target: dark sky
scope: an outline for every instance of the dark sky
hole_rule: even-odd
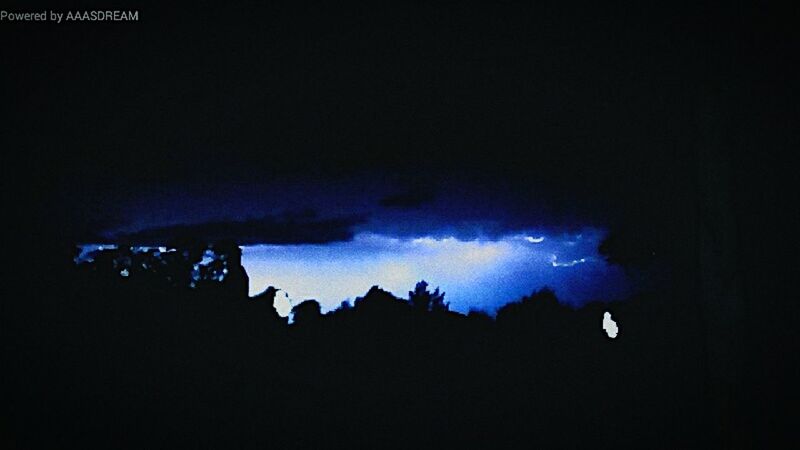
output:
[[[70,264],[75,244],[124,237],[159,242],[178,231],[255,243],[281,244],[281,251],[244,247],[265,270],[250,270],[253,289],[275,283],[297,299],[313,296],[330,301],[361,294],[377,275],[398,275],[397,280],[376,279],[401,295],[423,276],[444,289],[456,307],[467,308],[472,279],[502,303],[551,281],[545,275],[563,276],[558,298],[575,301],[616,296],[603,282],[624,269],[606,264],[596,252],[560,253],[581,229],[610,231],[614,256],[625,262],[659,258],[658,289],[672,304],[657,323],[638,325],[644,334],[697,321],[707,341],[691,345],[704,356],[719,424],[762,424],[764,431],[787,417],[770,413],[790,398],[787,343],[797,342],[798,218],[797,179],[800,6],[786,1],[645,2],[457,2],[434,7],[416,3],[349,7],[338,1],[322,6],[295,1],[220,2],[216,7],[162,1],[139,5],[111,0],[100,2],[59,1],[52,9],[138,9],[138,23],[0,23],[0,138],[3,208],[7,286],[20,288],[20,302],[4,301],[0,316],[26,318],[10,327],[13,345],[37,334],[55,308],[41,290],[58,282],[57,272]],[[400,268],[375,258],[360,266],[357,253],[380,256],[363,237],[398,243]],[[39,11],[48,7],[31,0],[5,0],[0,10]],[[754,416],[721,413],[742,398],[755,401]],[[498,255],[497,270],[472,274],[473,262]],[[418,260],[417,240],[425,246],[432,239],[436,259]],[[499,237],[489,244],[451,239],[478,235]],[[304,281],[321,273],[326,293]],[[539,266],[517,264],[535,252]],[[310,270],[288,258],[300,252]],[[767,387],[766,395],[752,394],[752,386]],[[621,337],[633,328],[621,320]],[[285,245],[345,240],[325,245]],[[542,246],[526,240],[545,236]]]
[[[74,242],[138,232],[151,237],[175,225],[212,223],[193,229],[199,232],[230,222],[251,234],[264,229],[264,241],[302,242],[309,233],[288,236],[273,230],[290,224],[315,230],[331,225],[330,235],[341,238],[353,224],[392,234],[431,234],[446,229],[464,234],[509,232],[530,226],[577,227],[588,225],[614,228],[643,223],[667,233],[681,228],[685,211],[695,210],[698,179],[707,167],[729,159],[728,151],[763,136],[742,126],[787,128],[791,102],[775,94],[789,81],[792,12],[764,5],[714,8],[693,2],[689,5],[612,7],[602,4],[519,5],[514,3],[354,7],[249,2],[236,6],[140,6],[138,23],[2,23],[5,106],[11,106],[3,146],[21,159],[7,172],[12,195],[38,193],[32,210],[44,228]],[[37,10],[27,2],[12,2],[5,10]],[[750,156],[734,161],[734,168],[749,166]],[[767,137],[770,146],[784,145],[783,141]],[[701,148],[713,148],[710,160]],[[57,10],[78,9],[62,3]]]

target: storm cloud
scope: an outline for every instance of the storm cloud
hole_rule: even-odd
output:
[[[146,229],[136,232],[115,236],[116,240],[128,242],[138,245],[162,245],[181,239],[190,238],[210,242],[228,240],[242,245],[255,244],[319,244],[352,240],[354,226],[364,221],[361,217],[353,216],[328,219],[320,219],[311,214],[306,216],[297,216],[267,217],[242,221],[218,221],[193,224],[180,224]]]

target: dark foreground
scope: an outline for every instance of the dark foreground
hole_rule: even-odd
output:
[[[713,380],[701,307],[676,292],[652,293],[609,305],[594,302],[576,311],[561,305],[546,289],[501,310],[496,320],[478,312],[467,316],[429,307],[420,308],[375,288],[349,307],[322,316],[311,302],[297,309],[296,324],[288,325],[271,307],[272,292],[254,300],[222,286],[188,290],[99,276],[67,264],[39,287],[27,303],[6,308],[16,318],[4,329],[6,350],[3,437],[5,448],[425,448],[453,445],[457,448],[694,448],[723,445],[748,446],[752,423],[742,424],[749,390],[728,401]],[[605,310],[612,311],[621,331],[617,340],[608,339],[600,325]]]

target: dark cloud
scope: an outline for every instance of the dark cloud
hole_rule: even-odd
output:
[[[352,216],[333,218],[318,218],[313,214],[270,216],[259,219],[253,219],[242,221],[218,221],[195,224],[182,224],[151,228],[132,233],[115,236],[116,240],[123,241],[138,245],[163,245],[177,240],[189,238],[210,241],[232,240],[241,245],[256,244],[319,244],[351,240],[353,236],[353,227],[365,220],[360,216]]]
[[[431,190],[414,189],[403,192],[386,196],[380,200],[380,205],[389,208],[399,208],[408,209],[415,208],[430,202],[435,198],[435,193]]]
[[[682,213],[694,209],[698,147],[752,141],[751,148],[769,147],[779,133],[748,131],[785,123],[784,114],[747,114],[776,102],[776,113],[795,107],[779,93],[789,59],[777,57],[792,44],[783,34],[797,27],[756,26],[748,9],[689,7],[542,7],[536,5],[373,7],[350,10],[340,7],[275,6],[272,2],[240,8],[187,8],[177,5],[140,9],[141,22],[110,27],[85,24],[1,27],[0,39],[21,44],[6,49],[12,63],[0,76],[15,88],[5,100],[16,109],[8,120],[7,147],[24,162],[6,166],[10,198],[25,199],[15,215],[38,223],[41,235],[86,238],[106,231],[148,229],[150,233],[176,232],[174,223],[214,223],[214,233],[259,238],[292,233],[256,232],[248,212],[274,214],[291,202],[320,211],[326,217],[382,214],[381,226],[414,234],[431,222],[457,228],[464,221],[499,230],[548,224],[646,222],[668,231],[683,226]],[[720,120],[719,131],[708,139],[697,121],[699,104],[710,102],[709,115]],[[186,194],[158,197],[151,192],[197,185]],[[384,191],[363,183],[369,177],[388,180]],[[756,39],[774,52],[756,52],[746,39]],[[257,189],[264,180],[279,180],[280,188]],[[757,77],[766,89],[749,89],[749,78]],[[433,179],[450,190],[428,190]],[[341,193],[335,188],[343,183],[357,187]],[[231,183],[231,195],[214,194]]]

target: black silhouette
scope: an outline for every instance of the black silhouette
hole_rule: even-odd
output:
[[[50,382],[27,386],[47,386],[46,390],[11,395],[25,446],[49,446],[66,438],[83,446],[144,447],[169,443],[174,446],[276,446],[281,448],[452,445],[465,448],[516,447],[519,441],[546,446],[634,447],[641,442],[658,442],[669,448],[690,437],[693,442],[709,442],[704,427],[708,419],[702,378],[685,375],[702,371],[702,349],[691,344],[703,330],[688,317],[679,331],[669,323],[681,316],[667,311],[668,292],[608,305],[594,302],[576,311],[559,303],[554,292],[545,288],[499,309],[495,318],[477,310],[464,315],[449,311],[443,294],[421,280],[404,300],[375,286],[363,296],[324,315],[317,301],[308,300],[294,306],[291,326],[271,306],[280,289],[272,287],[249,299],[242,287],[248,278],[240,264],[238,247],[230,243],[201,244],[186,240],[163,251],[122,246],[93,253],[89,262],[66,264],[56,289],[43,294],[60,298],[48,312],[50,333],[29,339],[43,359],[23,363],[40,365]],[[621,328],[620,337],[611,343],[600,326],[604,311],[611,308]],[[141,431],[120,442],[119,438],[133,422]],[[49,400],[45,410],[26,400],[31,395]],[[670,434],[676,422],[684,428],[680,436]],[[48,433],[37,432],[41,423],[50,423]],[[581,432],[567,431],[580,422]]]
[[[415,308],[425,311],[448,311],[448,303],[444,302],[445,292],[440,293],[438,286],[433,293],[428,291],[428,283],[423,280],[416,284],[414,291],[409,291],[409,303]]]

